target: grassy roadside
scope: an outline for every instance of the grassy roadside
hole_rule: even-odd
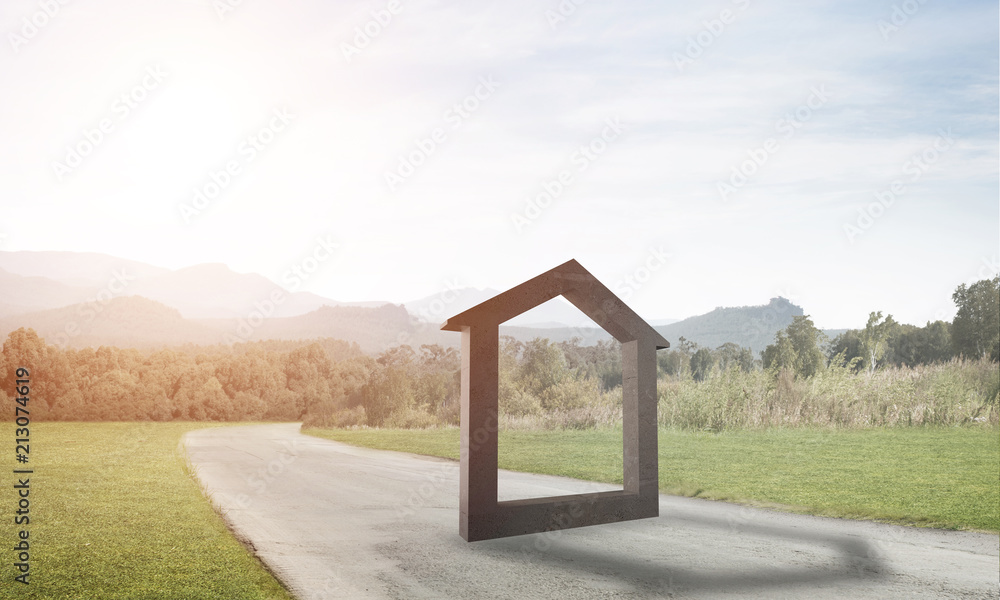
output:
[[[0,583],[0,598],[198,599],[202,598],[291,599],[290,595],[231,534],[203,496],[197,482],[188,472],[178,444],[184,432],[213,425],[208,423],[34,423],[31,428],[31,464],[36,472],[30,476],[30,585],[14,583],[10,545],[20,527],[9,518],[0,520],[0,540],[7,549],[2,553],[7,574]],[[15,508],[16,500],[8,486],[5,504]],[[2,428],[13,441],[13,423]]]
[[[781,429],[726,431],[721,433],[661,430],[659,437],[660,489],[666,493],[778,507],[796,512],[946,528],[1000,531],[1000,437],[996,428],[917,427],[865,429]],[[621,430],[608,429],[535,432],[503,431],[500,438],[500,468],[560,475],[614,483],[621,483]],[[304,433],[362,446],[458,459],[459,433],[457,428],[423,430],[362,430],[306,429]]]

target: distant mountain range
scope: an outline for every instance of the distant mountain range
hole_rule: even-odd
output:
[[[223,264],[202,264],[176,270],[172,270],[102,254],[48,251],[44,252],[0,252],[0,316],[22,313],[45,308],[55,308],[96,299],[105,300],[120,296],[142,296],[175,308],[186,318],[237,318],[247,316],[255,310],[254,304],[277,290],[283,290],[284,301],[274,307],[274,316],[289,317],[304,314],[325,306],[379,306],[384,302],[362,303],[341,302],[308,292],[288,292],[262,275],[236,273]]]
[[[714,349],[728,342],[750,348],[756,355],[774,341],[775,334],[792,323],[794,317],[804,315],[803,309],[784,298],[772,298],[767,305],[729,308],[717,308],[708,313],[663,325],[653,325],[671,344],[673,348],[679,347],[679,338],[682,337],[701,346]],[[556,327],[552,328],[502,327],[501,332],[523,341],[537,337],[544,337],[557,342],[578,338],[586,345],[609,339],[609,335],[601,329]],[[824,330],[825,334],[831,339],[846,330]]]
[[[190,344],[203,345],[265,339],[293,340],[329,337],[357,343],[366,352],[375,353],[397,344],[459,346],[461,336],[438,330],[444,320],[499,293],[495,290],[466,288],[452,290],[399,305],[382,302],[341,302],[307,292],[289,292],[261,275],[235,273],[223,264],[202,264],[175,271],[97,253],[0,251],[0,337],[20,327],[31,327],[50,343],[78,347],[106,345],[145,348]],[[650,322],[676,349],[680,336],[711,349],[730,341],[760,353],[803,309],[782,298],[774,298],[767,305],[716,309],[706,314],[678,321],[670,319]],[[542,336],[556,342],[578,338],[584,345],[611,338],[563,298],[556,298],[506,323],[500,333],[525,341]],[[282,302],[268,302],[274,292],[280,292]],[[840,331],[829,331],[830,338]]]
[[[794,317],[804,315],[803,309],[784,298],[779,297],[770,299],[768,304],[760,306],[720,307],[708,313],[656,328],[663,335],[673,343],[681,337],[694,342],[701,346],[715,348],[729,342],[735,343],[742,347],[749,347],[756,355],[774,341],[775,334],[792,323]],[[835,335],[840,332],[831,330],[827,335]]]
[[[456,290],[447,290],[441,293],[405,303],[405,307],[410,314],[426,322],[440,324],[450,316],[472,307],[500,293],[497,289],[487,289],[461,288]],[[564,328],[597,327],[595,323],[565,299],[561,297],[557,297],[518,316],[507,322],[508,326],[539,328]],[[674,318],[666,322],[676,322]],[[650,324],[662,324],[658,322]]]
[[[357,343],[364,352],[377,353],[393,345],[406,344],[417,346],[424,344],[458,345],[459,341],[454,335],[414,322],[402,306],[388,304],[375,308],[349,306],[323,307],[304,315],[263,319],[242,317],[237,319],[191,319],[183,317],[178,310],[141,296],[125,296],[111,299],[107,303],[91,302],[4,317],[0,319],[0,335],[4,340],[10,332],[22,327],[32,327],[47,343],[77,348],[105,345],[151,349],[167,346],[227,344],[268,339],[285,340],[304,340],[328,337]]]

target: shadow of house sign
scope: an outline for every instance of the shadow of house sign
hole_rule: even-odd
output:
[[[656,365],[656,350],[670,347],[667,341],[575,260],[569,261],[448,319],[442,330],[462,332],[460,504],[460,534],[467,542],[658,516],[658,483]],[[560,295],[569,301],[622,344],[623,394],[623,490],[597,493],[498,502],[498,349],[500,324]]]

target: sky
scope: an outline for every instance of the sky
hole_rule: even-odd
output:
[[[0,13],[0,250],[59,250],[100,252],[174,269],[202,263],[224,263],[237,272],[257,272],[279,282],[294,267],[304,274],[300,288],[337,300],[407,301],[464,286],[504,290],[574,257],[646,319],[684,318],[720,307],[764,304],[775,295],[791,299],[824,328],[861,327],[876,309],[913,325],[955,316],[951,295],[957,285],[995,276],[1000,267],[1000,187],[998,179],[998,12],[997,2],[845,1],[602,2],[595,0],[512,0],[507,2],[263,0],[4,0]]]

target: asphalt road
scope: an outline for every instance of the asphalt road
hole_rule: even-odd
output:
[[[301,435],[297,423],[197,430],[184,437],[187,454],[210,498],[233,530],[298,598],[305,600],[344,598],[548,598],[875,598],[1000,598],[997,535],[922,529],[791,514],[696,499],[660,495],[660,518],[470,543],[458,536],[458,465],[454,462],[406,454],[364,449]],[[500,472],[501,501],[516,496],[545,496],[615,489],[610,486],[558,477]]]

